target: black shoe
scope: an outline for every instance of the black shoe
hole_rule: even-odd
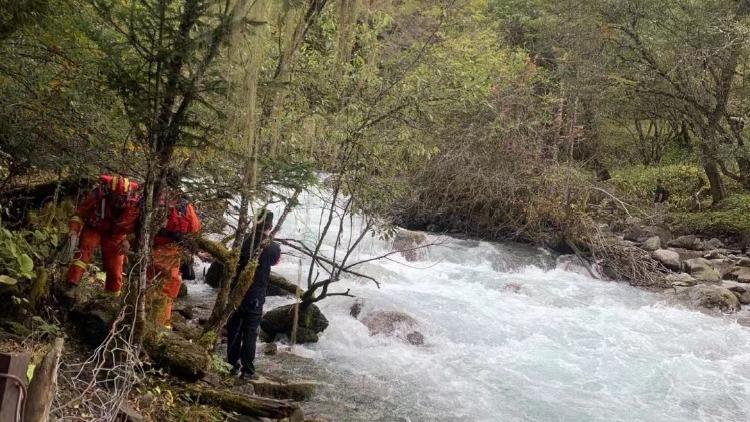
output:
[[[242,374],[240,376],[240,380],[246,381],[257,380],[259,379],[258,375],[254,373],[246,372],[242,372]]]
[[[230,376],[235,377],[239,375],[240,373],[240,367],[238,366],[232,366],[232,367],[229,372]]]
[[[71,306],[75,303],[76,299],[76,294],[78,290],[77,285],[71,283],[63,282],[56,285],[57,298],[63,303]]]

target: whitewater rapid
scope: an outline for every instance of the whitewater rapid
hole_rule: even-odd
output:
[[[413,346],[393,337],[371,335],[361,321],[350,316],[351,297],[330,297],[319,304],[331,324],[316,344],[294,347],[296,357],[261,357],[258,366],[302,378],[311,377],[323,383],[312,401],[304,404],[306,413],[340,421],[750,421],[750,330],[729,317],[710,316],[669,302],[665,296],[636,289],[624,283],[598,281],[579,274],[554,269],[554,258],[545,252],[526,246],[462,240],[427,234],[428,241],[444,244],[426,249],[414,263],[399,255],[360,266],[358,270],[381,281],[380,290],[371,281],[347,278],[338,283],[336,292],[348,289],[364,303],[363,314],[386,310],[402,311],[417,320],[426,344]],[[308,194],[283,229],[281,236],[313,240],[319,228],[322,202],[316,195]],[[308,262],[286,249],[280,266],[274,270],[293,282],[306,277]],[[353,257],[355,261],[391,251],[391,242],[369,236]],[[267,310],[291,299],[269,298]],[[324,253],[332,253],[333,235],[325,241]],[[344,236],[360,230],[356,221]]]

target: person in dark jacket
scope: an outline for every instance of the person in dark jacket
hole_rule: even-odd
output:
[[[236,285],[242,272],[261,247],[263,248],[259,255],[252,285],[246,293],[239,307],[232,315],[227,323],[228,346],[227,351],[227,360],[235,374],[240,373],[243,379],[256,379],[254,363],[258,330],[262,314],[268,282],[270,277],[271,266],[277,265],[280,259],[280,247],[275,241],[265,244],[264,240],[269,236],[273,225],[273,212],[264,210],[256,223],[251,235],[244,240],[241,249],[240,257],[232,285]]]
[[[664,203],[668,200],[669,196],[669,192],[663,185],[661,179],[657,179],[656,186],[654,193],[655,195],[654,202],[658,204]]]

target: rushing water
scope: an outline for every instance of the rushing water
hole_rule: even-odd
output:
[[[312,401],[303,405],[307,413],[343,421],[750,421],[750,330],[728,317],[714,317],[668,303],[664,297],[619,283],[598,281],[579,274],[554,269],[554,260],[542,251],[526,247],[428,236],[428,240],[446,243],[424,251],[415,263],[398,256],[361,266],[358,270],[376,278],[383,284],[379,290],[370,280],[342,279],[335,291],[348,289],[364,302],[363,315],[383,310],[402,311],[416,319],[426,344],[412,346],[395,337],[370,336],[367,327],[349,313],[354,298],[330,297],[319,304],[331,323],[317,344],[295,347],[294,356],[260,357],[259,368],[323,382]],[[284,228],[282,236],[313,239],[320,225],[320,200],[309,194]],[[286,254],[277,271],[292,281],[307,275],[306,261]],[[353,257],[356,261],[391,251],[391,243],[369,238]],[[270,299],[267,310],[290,299]],[[331,253],[333,238],[326,240],[326,253]]]

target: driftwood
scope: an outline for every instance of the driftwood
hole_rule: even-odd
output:
[[[54,343],[53,346],[36,369],[33,377],[28,387],[28,398],[25,409],[25,422],[45,422],[49,420],[49,414],[55,393],[57,381],[57,370],[63,348],[64,341],[63,338],[57,338]]]
[[[282,419],[286,418],[293,422],[302,422],[304,419],[301,409],[295,404],[289,401],[271,399],[243,394],[228,390],[220,390],[194,385],[190,385],[185,388],[184,393],[192,399],[199,403],[218,407],[225,410],[248,416],[261,417],[273,419]]]

